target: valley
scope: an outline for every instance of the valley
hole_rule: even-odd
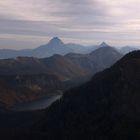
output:
[[[65,55],[56,54],[50,57],[46,58],[20,57],[8,59],[1,59],[0,62],[0,105],[8,109],[12,108],[16,104],[28,103],[33,102],[47,96],[53,96],[59,91],[63,92],[73,87],[78,86],[89,80],[95,73],[101,71],[106,68],[107,68],[113,64],[123,56],[113,48],[109,46],[104,46],[100,48],[93,51],[88,54],[69,53]]]

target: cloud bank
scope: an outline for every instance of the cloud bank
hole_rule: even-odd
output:
[[[124,45],[133,45],[140,46],[140,8],[139,10],[140,0],[119,0],[115,1],[109,0],[51,0],[21,0],[23,1],[15,0],[5,0],[0,2],[0,48],[18,48],[16,49],[25,48],[29,48],[36,47],[40,44],[45,43],[53,36],[58,36],[62,38],[66,42],[74,42],[88,44],[95,44],[100,42],[105,41],[113,45],[119,46]]]

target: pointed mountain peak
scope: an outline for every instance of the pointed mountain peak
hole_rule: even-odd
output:
[[[64,45],[64,44],[61,39],[57,38],[59,37],[55,37],[51,39],[48,44],[55,45]]]
[[[50,40],[55,41],[61,41],[58,37],[54,37]]]
[[[106,43],[106,42],[102,42],[100,45],[100,47],[108,47],[111,46]]]

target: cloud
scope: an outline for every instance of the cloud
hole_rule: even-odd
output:
[[[11,43],[6,40],[12,40],[12,46],[16,46],[17,48],[20,43],[16,43],[17,41],[22,43],[20,47],[25,47],[24,43],[28,47],[33,47],[38,44],[44,42],[46,36],[46,41],[53,36],[59,36],[65,40],[65,41],[84,42],[87,44],[91,44],[98,43],[102,41],[107,41],[114,45],[123,45],[127,44],[134,45],[139,45],[140,27],[140,8],[139,10],[140,0],[119,0],[115,1],[111,0],[53,0],[21,0],[23,1],[15,0],[5,0],[0,2],[0,43],[0,48],[5,47],[10,47]],[[38,40],[34,41],[34,38],[38,37]],[[27,44],[25,42],[27,38]]]

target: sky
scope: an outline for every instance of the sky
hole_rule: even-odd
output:
[[[0,48],[18,49],[29,48],[35,48],[42,44],[46,44],[52,37],[59,37],[66,43],[70,42],[82,44],[86,45],[99,44],[104,41],[111,45],[116,46],[123,46],[127,45],[134,46],[140,46],[140,0],[20,0],[0,0]]]

